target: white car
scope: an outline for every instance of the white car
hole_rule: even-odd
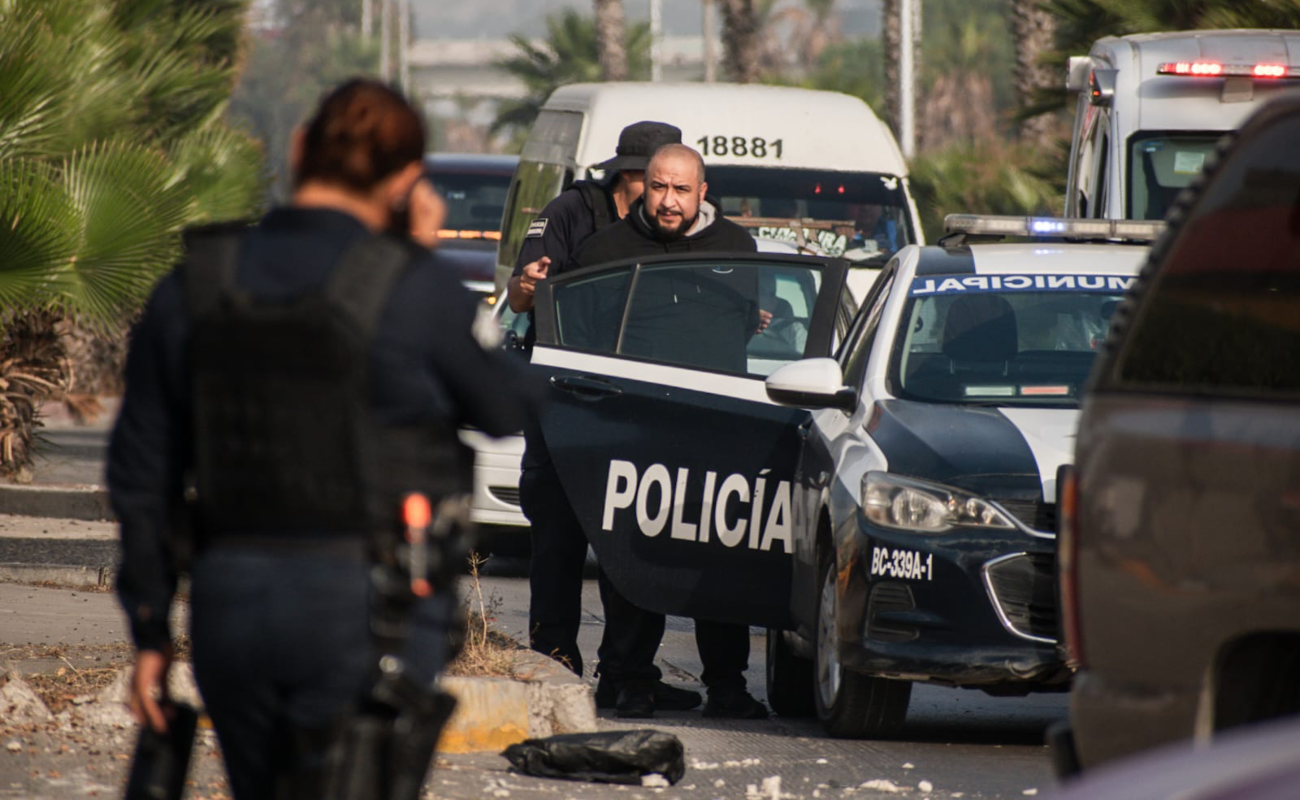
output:
[[[463,428],[460,432],[461,441],[475,451],[473,494],[470,519],[478,526],[480,540],[486,549],[506,555],[519,555],[527,552],[529,523],[520,507],[519,491],[520,467],[525,445],[523,433],[497,438],[490,437],[473,428]],[[515,315],[503,298],[492,308],[492,319],[505,333],[507,349],[515,349],[527,326],[527,315]]]
[[[829,734],[849,737],[888,736],[902,724],[915,680],[1009,695],[1066,689],[1070,673],[1057,648],[1055,505],[1057,469],[1072,460],[1079,399],[1115,308],[1137,274],[1149,248],[1115,241],[1149,241],[1164,223],[953,216],[940,246],[906,246],[882,271],[834,358],[804,359],[780,368],[765,381],[770,399],[812,411],[793,478],[791,626],[768,631],[768,700],[779,714],[817,713]],[[1045,238],[1024,243],[981,243],[1005,234]]]

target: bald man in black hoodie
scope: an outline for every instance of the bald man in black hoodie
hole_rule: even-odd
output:
[[[638,291],[658,294],[660,302],[640,302],[640,321],[629,320],[624,336],[624,353],[653,357],[658,350],[693,352],[692,363],[733,372],[745,372],[745,347],[751,335],[765,326],[771,315],[759,310],[756,272],[703,269],[646,274]],[[645,194],[630,207],[627,217],[589,237],[574,259],[578,268],[635,257],[694,252],[757,252],[755,240],[740,226],[724,218],[716,204],[707,199],[703,159],[693,148],[673,143],[657,150],[646,169]],[[652,716],[654,684],[660,675],[653,661],[664,631],[664,616],[638,608],[621,596],[602,570],[600,577],[601,596],[607,616],[607,630],[599,654],[601,675],[617,684],[619,717]],[[704,716],[755,719],[766,718],[768,710],[748,693],[745,679],[750,647],[747,625],[695,620],[696,639],[704,669],[701,678],[708,691]],[[696,302],[710,303],[712,314],[692,313],[685,307]]]

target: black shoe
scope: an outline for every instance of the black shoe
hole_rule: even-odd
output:
[[[757,720],[769,717],[768,709],[744,689],[722,692],[710,691],[702,712],[702,716],[711,718],[744,719]]]
[[[615,705],[615,715],[619,718],[649,718],[654,716],[655,705],[652,685],[638,682],[625,685],[619,689]]]
[[[702,698],[698,692],[673,686],[662,681],[656,681],[653,688],[653,700],[655,710],[674,711],[693,710],[701,704]],[[598,681],[595,693],[596,708],[608,709],[617,707],[618,689],[613,681],[602,678]]]

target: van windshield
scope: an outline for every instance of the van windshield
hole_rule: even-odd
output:
[[[747,228],[759,242],[761,250],[808,253],[882,265],[893,253],[916,238],[901,180],[895,176],[877,173],[725,166],[709,166],[706,175],[709,195],[720,200],[724,215]]]
[[[1212,132],[1139,134],[1131,138],[1128,164],[1129,180],[1129,218],[1136,219],[1159,220],[1165,217],[1179,191],[1190,184],[1202,171],[1207,159],[1213,152],[1221,134]]]

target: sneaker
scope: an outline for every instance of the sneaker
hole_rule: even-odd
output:
[[[649,718],[654,716],[655,705],[654,700],[654,692],[651,685],[639,682],[634,682],[622,686],[618,691],[615,706],[615,715],[619,718]]]
[[[701,704],[702,698],[699,692],[676,687],[661,681],[655,681],[653,688],[653,701],[655,710],[674,711],[693,710]],[[618,689],[612,681],[602,678],[598,681],[595,693],[596,706],[600,709],[608,709],[617,707]]]
[[[766,719],[769,715],[768,709],[744,689],[724,692],[710,692],[702,712],[702,716],[712,718],[743,719],[757,720]]]

